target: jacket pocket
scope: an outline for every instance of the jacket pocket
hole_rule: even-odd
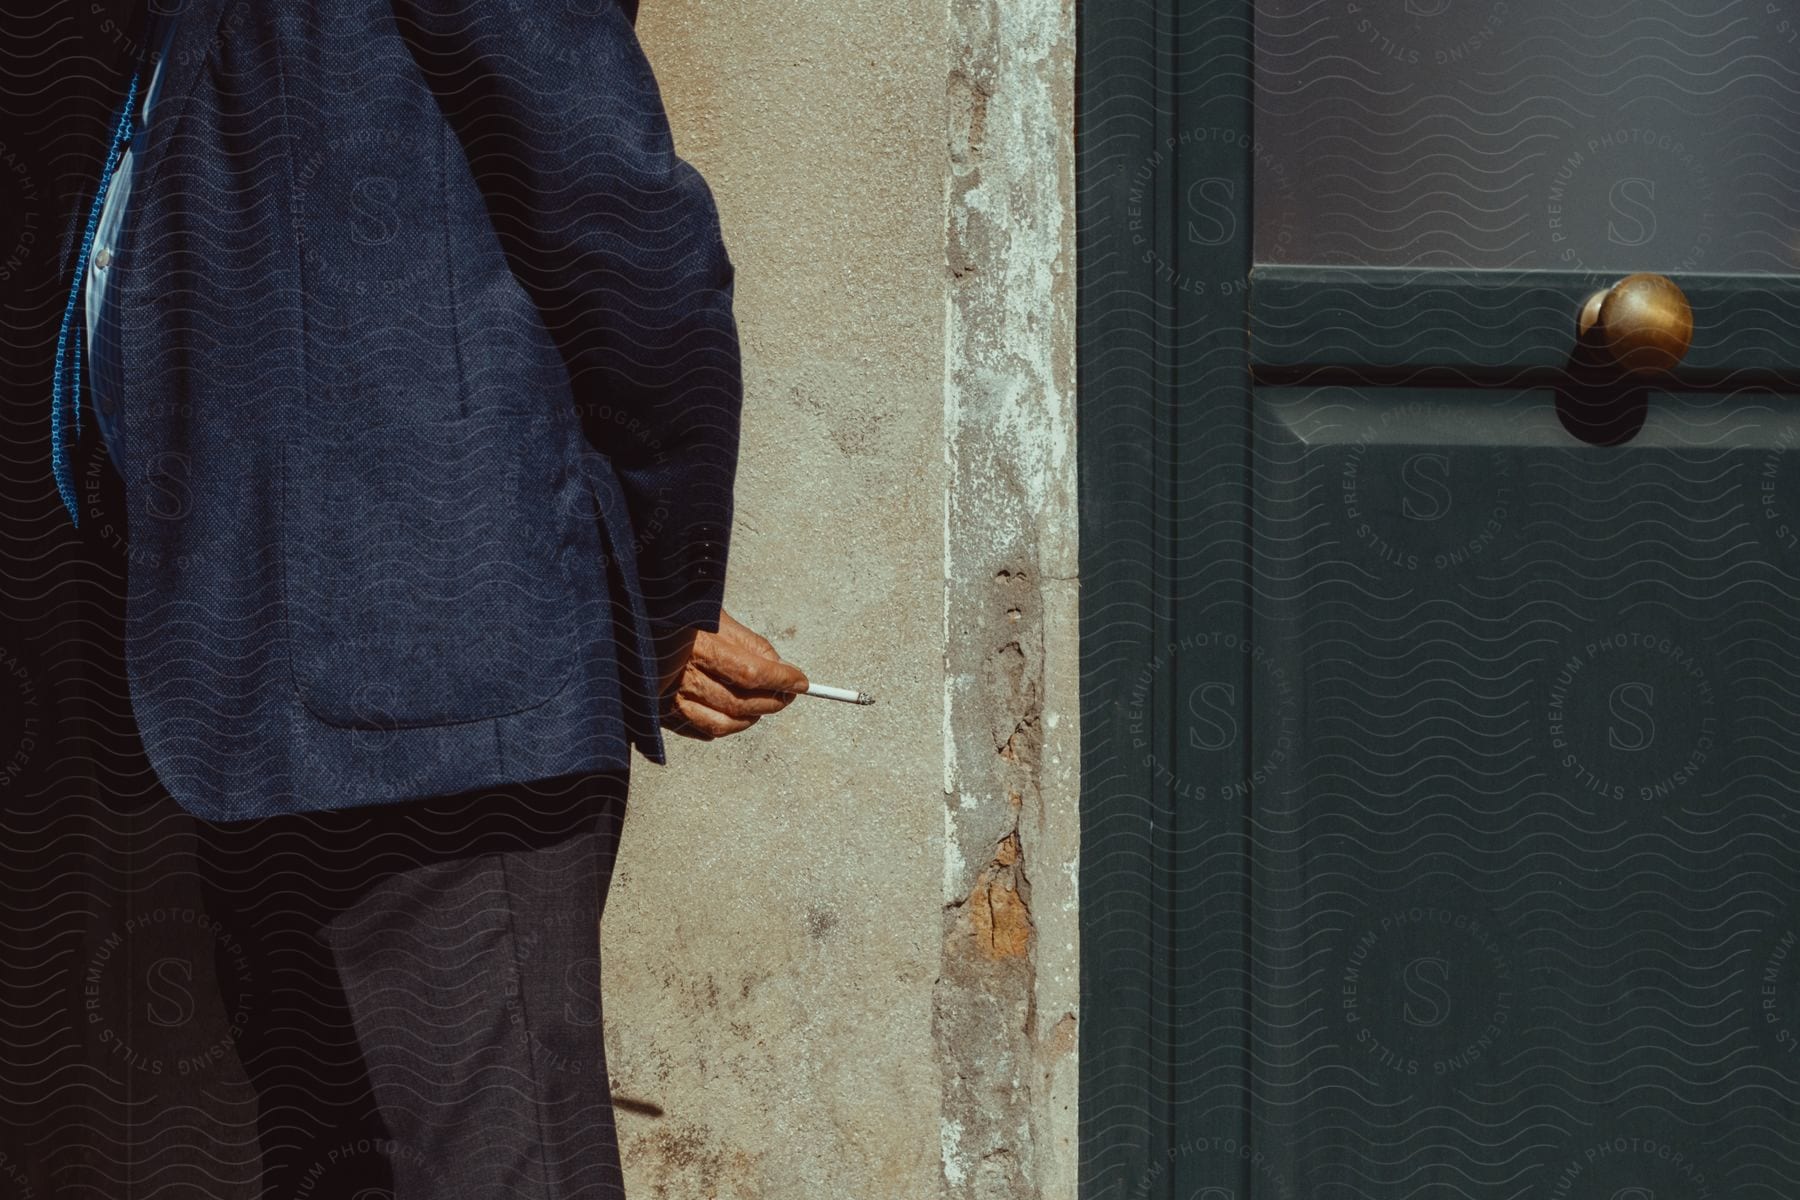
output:
[[[428,422],[410,422],[290,438],[284,450],[281,522],[284,597],[293,682],[305,707],[325,723],[357,729],[438,725],[494,718],[540,705],[562,689],[575,672],[581,634],[572,560],[596,553],[586,488],[544,414],[499,410]]]

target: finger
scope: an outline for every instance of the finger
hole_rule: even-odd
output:
[[[671,705],[667,710],[661,714],[660,722],[664,732],[674,734],[696,740],[707,741],[713,740],[712,735],[694,725],[679,714]]]
[[[747,662],[735,662],[727,664],[701,664],[701,672],[742,693],[755,692],[790,697],[805,692],[810,683],[805,674],[791,664],[778,660],[751,659]]]
[[[809,684],[807,676],[796,667],[779,659],[769,660],[753,654],[736,645],[720,640],[712,640],[705,646],[698,649],[692,663],[704,672],[725,683],[740,687],[796,693],[805,691]]]
[[[678,695],[670,706],[678,719],[688,728],[696,730],[707,739],[727,736],[747,729],[757,721],[758,717],[738,718],[714,709],[685,695]]]
[[[740,719],[771,714],[784,708],[794,699],[791,695],[743,687],[717,678],[700,671],[691,671],[684,676],[678,688],[678,694],[724,715]]]

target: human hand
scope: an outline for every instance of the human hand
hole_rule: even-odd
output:
[[[665,730],[706,742],[747,729],[763,716],[784,709],[810,682],[798,668],[782,660],[769,641],[721,611],[719,632],[692,631],[661,653],[661,717]]]

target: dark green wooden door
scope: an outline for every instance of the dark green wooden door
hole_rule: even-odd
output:
[[[1082,1195],[1234,1200],[1444,1197],[1639,1200],[1800,1196],[1800,37],[1800,13],[1772,0],[1267,0],[1083,8],[1078,129],[1084,684]],[[1576,334],[1582,300],[1634,271],[1666,275],[1693,305],[1692,348],[1674,371],[1633,377]]]

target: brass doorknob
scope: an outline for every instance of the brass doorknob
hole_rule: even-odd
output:
[[[1681,362],[1691,346],[1694,324],[1691,306],[1680,287],[1664,275],[1639,273],[1626,276],[1612,287],[1595,293],[1585,301],[1579,317],[1579,334],[1584,341],[1607,352],[1622,370],[1631,374],[1667,371]]]

